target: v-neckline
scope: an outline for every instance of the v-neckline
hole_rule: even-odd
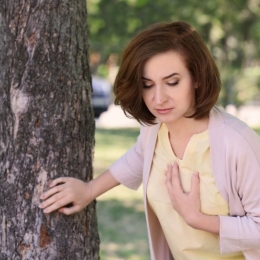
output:
[[[175,154],[173,149],[172,148],[169,133],[169,131],[166,125],[164,123],[163,126],[165,128],[164,133],[165,135],[167,132],[167,141],[166,146],[168,151],[171,151],[171,153],[174,157],[175,158],[178,165],[182,164],[185,160],[187,156],[187,151],[190,151],[195,144],[196,146],[196,143],[194,143],[194,139],[195,140],[199,137],[200,139],[201,135],[203,135],[209,130],[207,129],[200,133],[194,134],[191,136],[186,146],[184,151],[183,156],[184,157],[180,158]]]

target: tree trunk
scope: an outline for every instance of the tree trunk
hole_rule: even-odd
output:
[[[44,215],[38,207],[40,201],[39,197],[46,189],[51,180],[60,176],[69,176],[78,178],[86,181],[92,178],[92,166],[94,139],[94,121],[91,103],[91,89],[87,50],[86,0],[0,0],[0,249],[0,260],[16,259],[38,260],[67,260],[99,259],[99,239],[95,211],[95,203],[90,204],[86,209],[72,216],[67,216],[57,213]]]

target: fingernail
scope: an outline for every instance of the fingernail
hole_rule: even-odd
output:
[[[44,206],[41,204],[39,204],[38,207],[41,208]]]

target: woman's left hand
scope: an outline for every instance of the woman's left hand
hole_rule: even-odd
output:
[[[180,214],[188,225],[194,227],[194,223],[197,218],[201,216],[200,205],[200,181],[198,173],[194,173],[192,177],[191,184],[191,188],[190,192],[186,193],[184,191],[181,184],[178,164],[176,162],[172,165],[168,165],[168,169],[166,173],[166,184],[171,201],[172,205],[176,211]]]

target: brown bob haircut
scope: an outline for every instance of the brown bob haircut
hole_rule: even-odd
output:
[[[198,33],[186,22],[179,21],[169,23],[165,22],[157,23],[148,27],[133,38],[125,49],[122,54],[120,67],[114,84],[115,104],[120,105],[126,115],[131,118],[135,118],[139,123],[149,125],[156,124],[155,116],[149,111],[142,98],[143,84],[142,79],[144,66],[147,60],[157,54],[169,51],[175,51],[181,54],[193,80],[197,83],[198,87],[195,92],[195,111],[189,118],[204,119],[208,117],[210,111],[216,102],[218,98],[221,86],[221,82],[219,72],[214,60],[205,43]]]

